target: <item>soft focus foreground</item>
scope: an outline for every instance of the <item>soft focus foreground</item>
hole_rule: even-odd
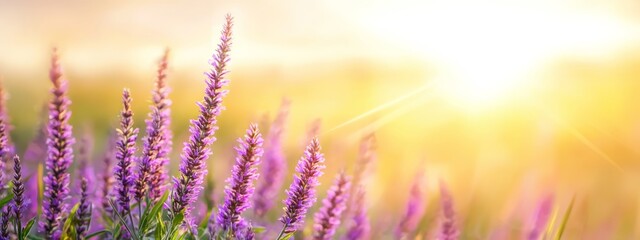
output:
[[[275,238],[286,223],[278,223],[288,191],[308,192],[289,184],[309,180],[295,168],[301,155],[313,167],[313,147],[305,149],[315,134],[319,136],[325,167],[315,194],[318,200],[311,204],[297,233],[320,238],[330,232],[317,229],[334,225],[331,214],[343,214],[335,238],[363,235],[351,227],[357,219],[370,221],[369,238],[554,239],[562,233],[562,239],[634,239],[640,237],[638,196],[640,116],[635,110],[640,88],[639,58],[640,22],[635,1],[608,1],[556,3],[552,1],[522,2],[516,5],[497,1],[444,3],[400,1],[394,4],[370,1],[309,3],[228,3],[202,2],[191,4],[138,2],[130,4],[102,3],[95,5],[72,2],[58,5],[42,2],[1,3],[0,44],[0,70],[7,95],[10,138],[20,156],[31,146],[38,146],[38,135],[50,114],[49,49],[53,43],[59,48],[73,114],[70,119],[76,141],[70,175],[67,211],[80,201],[83,153],[94,185],[89,185],[88,193],[101,192],[105,150],[121,145],[108,140],[120,123],[122,88],[130,88],[133,128],[140,128],[130,171],[137,174],[145,155],[156,159],[161,149],[143,149],[147,144],[149,119],[158,62],[166,46],[170,48],[167,84],[171,89],[171,126],[174,144],[167,161],[169,176],[185,176],[185,203],[191,201],[189,185],[199,182],[200,172],[179,171],[183,141],[212,142],[192,137],[188,121],[197,117],[201,109],[192,103],[202,100],[202,72],[208,71],[207,61],[216,47],[220,17],[229,11],[236,17],[228,97],[224,97],[225,110],[219,116],[210,158],[198,200],[191,204],[195,225],[213,208],[213,219],[235,219],[235,224],[221,225],[223,230],[247,228],[239,219],[245,219],[254,227],[268,228],[255,238]],[[257,123],[265,141],[261,160],[253,162],[247,147],[258,141],[250,126],[237,153],[233,149],[251,122]],[[112,207],[103,195],[88,196],[93,208],[90,234],[102,228],[101,210]],[[38,164],[45,164],[46,154],[30,160],[25,152],[22,179],[33,179],[38,173]],[[240,191],[230,201],[223,185],[244,186],[251,181],[256,193]],[[13,180],[14,156],[7,156],[3,184]],[[350,183],[346,202],[340,194],[342,171]],[[126,179],[137,192],[152,191],[137,186],[134,179]],[[185,204],[172,205],[171,219]],[[82,138],[94,143],[82,152]],[[32,193],[31,206],[40,202],[37,193]],[[274,183],[276,190],[265,189],[265,181]],[[192,159],[208,155],[199,149]],[[43,234],[37,223],[31,233]],[[230,217],[218,215],[220,206]],[[296,209],[287,208],[287,214],[296,215]],[[231,213],[247,210],[240,218]],[[340,211],[342,200],[350,208]],[[121,200],[112,195],[116,208]],[[236,177],[225,183],[232,171]],[[123,180],[114,179],[115,189]],[[115,156],[111,166],[120,164]],[[255,210],[259,204],[268,210]],[[150,170],[160,163],[149,163]],[[50,172],[43,166],[43,177]],[[138,202],[132,193],[131,204]],[[270,201],[256,199],[265,195]]]

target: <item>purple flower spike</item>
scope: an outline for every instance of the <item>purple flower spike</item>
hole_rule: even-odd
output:
[[[316,202],[315,189],[319,184],[318,179],[322,174],[324,158],[320,152],[321,148],[318,139],[314,138],[306,148],[304,156],[300,159],[296,168],[298,175],[294,176],[293,182],[290,187],[286,192],[288,197],[285,201],[284,214],[280,219],[284,226],[278,239],[284,235],[292,234],[304,223],[304,219],[309,208]]]
[[[118,141],[116,147],[117,149],[116,154],[117,164],[114,170],[114,175],[117,182],[117,201],[120,208],[119,210],[126,214],[130,209],[130,193],[133,187],[134,182],[133,169],[132,163],[133,163],[135,151],[135,144],[138,132],[138,129],[133,127],[133,113],[131,109],[131,103],[132,99],[129,90],[125,89],[122,96],[123,108],[121,115],[120,128],[117,130],[119,135]]]
[[[0,240],[10,240],[9,223],[11,213],[9,207],[6,206],[1,209],[0,210]]]
[[[407,207],[405,214],[401,220],[396,231],[396,238],[400,239],[416,230],[416,228],[423,216],[425,211],[425,202],[423,190],[423,173],[422,171],[417,174],[413,184],[411,190]]]
[[[112,132],[109,137],[108,144],[103,156],[103,161],[104,165],[103,167],[103,171],[101,175],[101,204],[103,209],[106,213],[111,214],[113,210],[108,200],[113,198],[113,194],[112,190],[114,183],[113,168],[113,164],[115,157],[115,153],[117,142],[117,138],[116,134]]]
[[[349,194],[351,181],[350,178],[343,173],[340,173],[336,178],[333,185],[329,190],[326,198],[322,202],[322,206],[319,211],[315,216],[315,220],[313,238],[315,240],[328,240],[332,239],[340,223],[343,211],[346,209],[346,205]]]
[[[69,175],[68,170],[72,162],[73,156],[73,150],[72,146],[75,141],[72,135],[72,128],[68,121],[71,115],[69,108],[71,102],[67,95],[67,81],[62,78],[62,70],[58,62],[58,57],[55,49],[53,50],[50,73],[50,79],[53,85],[51,92],[53,97],[49,104],[49,120],[47,128],[47,156],[45,164],[47,172],[44,178],[44,193],[42,210],[43,212],[41,226],[44,232],[45,239],[52,239],[56,238],[62,215],[68,209],[65,202],[69,194]]]
[[[5,109],[3,105],[4,88],[0,84],[0,196],[4,195],[5,187],[5,179],[7,175],[6,170],[6,166],[7,156],[11,150],[9,145],[8,136],[9,135],[8,131]]]
[[[80,204],[76,214],[75,219],[77,223],[76,232],[78,239],[85,239],[91,218],[91,203],[89,202],[87,189],[88,181],[86,177],[82,177],[81,182],[81,195]]]
[[[236,149],[237,153],[236,162],[232,170],[232,176],[227,180],[228,184],[225,190],[225,201],[220,209],[215,222],[217,226],[216,232],[228,234],[227,237],[237,237],[243,227],[241,214],[251,205],[249,201],[254,191],[253,183],[258,176],[257,167],[263,152],[262,148],[263,140],[256,124],[251,124],[243,139],[237,140],[240,144]]]
[[[148,183],[154,178],[152,175],[153,168],[160,165],[159,161],[162,161],[157,158],[161,149],[164,135],[163,134],[162,118],[163,118],[158,110],[154,108],[151,115],[151,119],[147,121],[147,135],[143,141],[144,145],[138,168],[138,173],[135,185],[134,196],[136,200],[141,204],[143,198],[147,192]]]
[[[458,240],[459,232],[455,220],[455,212],[454,207],[453,198],[448,188],[445,183],[441,181],[440,186],[441,202],[442,214],[440,218],[440,229],[438,233],[438,240]]]
[[[191,207],[189,207],[197,198],[201,192],[203,179],[207,172],[206,167],[206,161],[211,153],[209,146],[215,141],[214,134],[217,129],[217,117],[223,109],[222,103],[223,97],[227,94],[227,90],[221,89],[228,84],[226,67],[229,60],[228,54],[230,50],[231,40],[232,17],[227,15],[221,38],[216,54],[213,56],[211,72],[207,73],[205,96],[203,102],[199,103],[200,113],[199,117],[195,120],[191,120],[190,131],[191,135],[189,139],[185,144],[181,155],[180,172],[180,176],[174,179],[174,189],[172,195],[172,199],[171,208],[173,213],[177,214],[184,211],[185,215],[188,215]]]
[[[539,205],[536,211],[534,220],[532,225],[530,229],[527,233],[526,239],[531,240],[539,240],[544,230],[546,229],[551,212],[553,208],[553,195],[550,195],[543,199],[543,200]]]
[[[152,100],[153,104],[151,107],[152,111],[150,115],[151,120],[147,120],[147,133],[150,139],[151,132],[150,128],[154,128],[154,111],[159,112],[157,117],[160,123],[155,130],[159,131],[161,136],[158,143],[160,147],[151,167],[151,175],[149,181],[149,195],[155,202],[163,195],[167,177],[166,167],[169,161],[169,157],[172,147],[172,133],[170,127],[170,116],[171,112],[170,108],[172,103],[168,96],[171,91],[166,82],[168,66],[168,60],[169,50],[167,49],[161,60],[159,65],[154,89],[152,93]]]
[[[13,200],[12,209],[14,216],[16,220],[22,222],[22,218],[26,205],[28,202],[24,195],[25,189],[22,177],[22,169],[21,162],[20,158],[16,155],[13,159],[14,163],[13,170],[14,168],[14,177],[12,181],[13,186],[12,190],[14,195]]]
[[[267,141],[265,147],[264,165],[262,173],[263,178],[258,186],[254,203],[254,212],[261,217],[265,215],[273,206],[276,198],[283,184],[286,172],[286,161],[282,147],[283,137],[290,106],[290,101],[286,100],[283,100],[276,118],[271,126],[267,137]]]
[[[352,205],[355,209],[354,210],[352,219],[352,223],[348,230],[345,238],[343,239],[350,240],[361,240],[370,238],[370,225],[369,220],[367,216],[366,197],[366,193],[363,185],[359,185],[355,191],[355,197]]]

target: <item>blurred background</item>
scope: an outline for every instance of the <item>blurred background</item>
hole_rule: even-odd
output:
[[[327,156],[327,173],[322,179],[322,193],[339,169],[352,169],[361,135],[375,130],[378,156],[369,190],[373,216],[398,216],[403,211],[412,179],[418,169],[426,170],[427,198],[436,199],[439,178],[448,183],[454,194],[465,239],[482,239],[514,216],[531,214],[531,206],[549,193],[555,193],[557,210],[563,212],[574,194],[577,202],[566,232],[567,239],[636,239],[640,237],[639,183],[640,173],[640,2],[635,0],[419,1],[402,0],[306,1],[18,1],[0,0],[0,74],[10,96],[8,103],[13,128],[12,137],[21,151],[36,134],[40,123],[46,119],[41,110],[49,97],[48,73],[50,48],[57,46],[70,87],[75,135],[90,131],[95,136],[96,156],[103,150],[106,137],[117,120],[122,88],[132,89],[138,126],[143,128],[158,61],[166,47],[171,49],[169,84],[173,90],[173,128],[176,136],[173,166],[177,166],[180,142],[187,137],[188,120],[198,114],[194,103],[202,98],[205,72],[227,12],[235,17],[229,92],[221,118],[208,178],[221,182],[228,177],[235,142],[250,122],[264,123],[275,116],[283,97],[292,101],[286,139],[290,171],[302,152],[311,124],[321,118],[320,136]],[[437,201],[430,201],[424,227],[426,232],[436,216]]]

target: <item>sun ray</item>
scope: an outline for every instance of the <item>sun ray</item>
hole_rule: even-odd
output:
[[[428,90],[432,89],[433,83],[434,82],[430,82],[426,84],[415,90],[400,96],[399,97],[382,104],[370,110],[356,116],[340,124],[325,132],[325,134],[329,133],[344,127],[374,114],[396,105],[419,94],[423,93]]]

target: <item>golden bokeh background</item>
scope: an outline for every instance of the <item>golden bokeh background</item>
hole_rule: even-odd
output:
[[[117,120],[121,88],[131,88],[139,128],[147,112],[157,62],[166,47],[171,49],[169,83],[173,90],[173,126],[178,142],[186,138],[187,121],[198,113],[194,102],[201,99],[204,75],[226,13],[232,14],[235,19],[229,94],[225,101],[226,108],[219,120],[220,128],[209,165],[211,178],[221,181],[227,178],[235,141],[251,121],[264,122],[264,116],[274,116],[283,97],[293,101],[286,138],[290,170],[301,153],[309,126],[318,117],[322,122],[321,138],[327,157],[327,174],[322,178],[324,190],[336,171],[352,168],[360,137],[370,129],[376,132],[379,156],[369,190],[374,218],[402,212],[414,173],[424,168],[428,181],[429,213],[422,230],[428,231],[437,209],[437,182],[441,179],[451,186],[464,231],[462,239],[482,239],[515,215],[524,222],[538,200],[548,193],[554,193],[558,210],[562,214],[574,194],[577,200],[565,239],[640,239],[640,104],[640,2],[634,0],[510,1],[493,0],[475,1],[383,1],[379,0],[329,1],[5,1],[0,2],[0,74],[11,97],[8,101],[14,140],[22,150],[35,134],[50,85],[47,77],[50,48],[58,46],[70,89],[76,136],[90,129],[96,137],[96,157],[103,148],[104,138]],[[177,165],[177,154],[171,165]]]

